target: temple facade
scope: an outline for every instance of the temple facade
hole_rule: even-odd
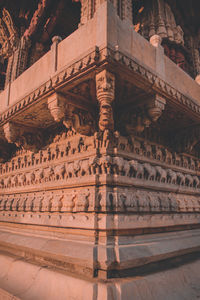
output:
[[[0,0],[0,299],[43,300],[150,300],[199,299],[200,295],[200,132],[200,28],[199,17],[200,5],[198,1],[174,0],[29,0]]]

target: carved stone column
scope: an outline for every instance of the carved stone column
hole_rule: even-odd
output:
[[[102,132],[103,131],[107,129],[112,130],[114,129],[114,125],[113,114],[112,103],[114,99],[115,93],[115,79],[114,75],[106,70],[103,70],[103,71],[97,74],[96,77],[96,93],[100,108],[99,124],[99,128]]]

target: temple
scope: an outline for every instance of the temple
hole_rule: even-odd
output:
[[[193,0],[57,0],[0,0],[0,299],[17,300],[134,300],[200,299],[200,135],[200,24],[199,20],[200,2]]]

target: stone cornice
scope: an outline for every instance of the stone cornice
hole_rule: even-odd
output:
[[[183,94],[159,77],[155,72],[144,66],[134,58],[129,57],[117,50],[113,50],[109,48],[106,48],[99,50],[96,46],[95,49],[81,59],[69,66],[65,69],[58,73],[28,95],[18,101],[1,114],[0,119],[0,125],[2,125],[9,120],[13,119],[15,115],[20,113],[22,110],[26,109],[38,101],[55,91],[59,91],[59,88],[76,79],[81,77],[86,74],[88,74],[92,71],[94,73],[96,69],[101,71],[101,65],[106,63],[106,68],[113,70],[117,67],[123,67],[128,68],[131,73],[135,75],[137,79],[141,81],[149,88],[151,87],[152,91],[159,93],[167,98],[176,104],[181,105],[184,109],[193,113],[198,120],[200,112],[200,105],[193,99]]]

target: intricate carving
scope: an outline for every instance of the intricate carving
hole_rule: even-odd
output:
[[[42,146],[43,142],[43,137],[41,131],[36,130],[32,128],[30,128],[23,126],[23,127],[19,125],[14,123],[9,122],[5,124],[3,128],[5,137],[9,143],[14,143],[16,146],[27,150],[36,151]]]
[[[115,95],[115,76],[106,70],[101,71],[103,72],[97,74],[96,77],[96,91],[97,99],[99,102],[100,108],[99,127],[101,131],[103,131],[107,129],[113,130],[114,128],[113,112],[112,107],[112,103],[114,99]]]
[[[162,113],[165,107],[166,101],[164,98],[157,94],[156,94],[149,99],[145,99],[142,103],[137,104],[130,109],[130,106],[128,111],[127,107],[121,117],[121,123],[125,124],[126,130],[129,134],[136,132],[140,133],[144,131],[144,129],[149,127],[150,126],[152,122],[156,122],[158,120]]]
[[[60,94],[56,93],[54,94],[48,98],[48,107],[55,121],[58,122],[62,121],[66,128],[73,133],[79,133],[85,135],[91,135],[95,130],[95,126],[94,121],[90,113],[87,111],[81,110],[83,109],[76,108],[76,103],[75,101],[73,105],[71,100],[69,101],[66,97]]]
[[[17,45],[19,40],[17,31],[15,27],[12,19],[11,16],[8,11],[4,8],[3,7],[2,14],[2,18],[0,18],[0,45],[1,43],[0,55],[1,57],[6,58],[10,56],[13,52]]]
[[[183,30],[179,25],[177,26],[174,16],[170,7],[164,0],[150,0],[150,5],[146,6],[142,14],[138,14],[138,20],[133,21],[138,22],[137,31],[139,31],[144,37],[148,39],[155,35],[159,35],[162,38],[166,38],[178,44],[184,44],[183,34]]]

